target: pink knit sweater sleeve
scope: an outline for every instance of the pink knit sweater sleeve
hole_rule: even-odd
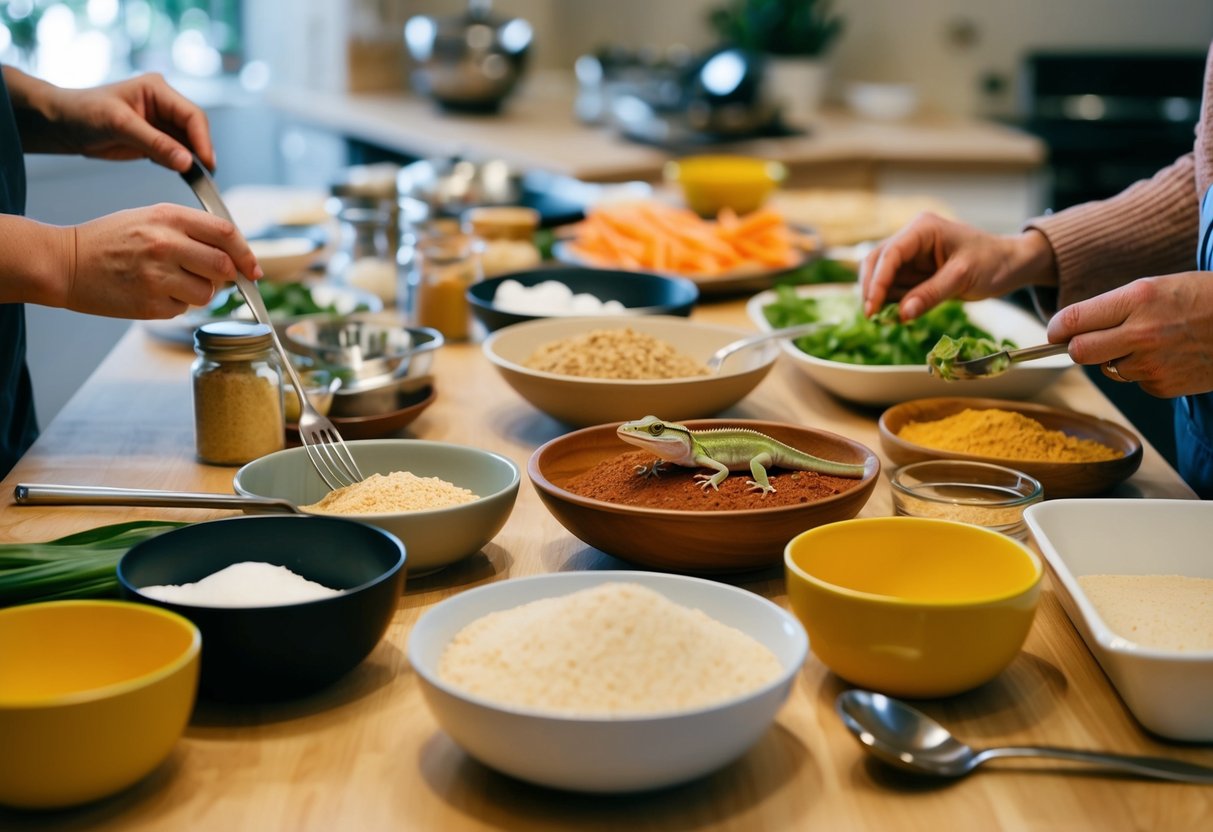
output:
[[[1200,199],[1213,180],[1213,43],[1207,58],[1200,116],[1197,123],[1194,150],[1166,168],[1109,199],[1082,204],[1026,223],[1025,228],[1036,228],[1048,238],[1055,254],[1058,276],[1057,306],[1063,306],[1097,295],[1141,277],[1195,270]],[[1037,307],[1052,306],[1052,292],[1036,292]]]

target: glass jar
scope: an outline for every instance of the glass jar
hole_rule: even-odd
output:
[[[467,340],[470,328],[470,309],[466,295],[468,287],[483,278],[480,258],[483,245],[478,238],[464,234],[449,234],[422,239],[416,245],[413,267],[416,275],[416,294],[413,317],[416,326],[436,328],[449,341]]]
[[[196,451],[199,461],[220,465],[240,465],[285,447],[282,374],[268,325],[223,320],[202,325],[195,332],[195,351],[197,356],[192,366]]]
[[[470,209],[465,213],[463,219],[465,230],[483,240],[482,269],[485,277],[492,277],[504,274],[530,270],[539,266],[542,258],[539,250],[534,241],[534,236],[540,221],[540,213],[534,209],[522,206],[486,206]]]
[[[371,292],[380,298],[387,307],[397,304],[398,282],[398,270],[395,252],[390,243],[392,219],[389,213],[376,208],[345,206],[338,209],[339,235],[338,244],[329,261],[328,275],[337,282]]]

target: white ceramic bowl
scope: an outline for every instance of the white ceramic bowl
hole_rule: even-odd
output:
[[[918,94],[914,86],[909,84],[862,82],[852,82],[845,87],[845,98],[848,106],[856,113],[866,118],[883,121],[900,120],[913,114],[918,107]]]
[[[405,544],[409,576],[432,572],[479,551],[498,533],[511,514],[520,485],[520,468],[500,454],[458,444],[413,439],[370,439],[346,441],[364,476],[405,470],[419,477],[437,477],[472,491],[480,498],[469,503],[437,509],[343,516],[377,526],[396,535]],[[269,454],[243,466],[235,475],[234,488],[238,494],[283,498],[301,506],[319,501],[329,490],[310,463],[305,448],[297,447]]]
[[[439,724],[466,752],[488,766],[523,780],[560,789],[605,793],[649,790],[684,782],[706,774],[741,756],[767,731],[788,694],[807,654],[807,639],[797,619],[777,605],[749,591],[703,579],[649,572],[608,571],[553,573],[501,581],[466,591],[440,602],[420,618],[409,637],[408,654],[427,701]],[[751,636],[771,650],[784,668],[779,678],[752,693],[706,708],[646,717],[578,717],[558,716],[504,706],[462,693],[438,679],[437,669],[443,649],[460,629],[488,613],[617,581],[641,584],[682,605],[703,610],[708,615]]]
[[[263,270],[265,279],[272,280],[296,280],[301,278],[310,264],[317,258],[321,247],[317,240],[303,236],[297,237],[273,237],[249,240],[249,245]]]
[[[860,365],[828,360],[806,354],[790,340],[782,339],[780,347],[809,378],[834,395],[861,404],[883,406],[919,398],[943,396],[964,396],[1018,399],[1035,396],[1074,364],[1066,354],[1014,365],[1007,373],[990,379],[948,382],[928,373],[926,364],[912,365]],[[990,299],[965,304],[965,308],[970,320],[999,339],[1008,338],[1021,348],[1047,342],[1045,327],[1030,313],[1006,301]],[[773,329],[766,319],[762,309],[775,301],[775,292],[766,291],[752,297],[747,303],[748,316],[762,331]],[[858,293],[856,284],[821,284],[796,287],[797,294],[803,298]]]
[[[1069,499],[1036,504],[1025,510],[1025,519],[1056,579],[1059,599],[1072,622],[1133,715],[1147,729],[1163,737],[1190,742],[1213,742],[1213,710],[1210,706],[1210,693],[1213,689],[1213,651],[1184,652],[1155,649],[1136,644],[1126,634],[1112,632],[1077,582],[1080,576],[1096,574],[1143,575],[1177,575],[1213,579],[1213,560],[1208,556],[1209,542],[1213,537],[1213,503],[1195,500],[1138,499]]]
[[[676,421],[713,416],[741,400],[767,375],[778,355],[778,348],[770,342],[735,354],[726,361],[721,372],[713,375],[673,379],[618,380],[561,375],[530,369],[523,363],[542,345],[596,330],[627,328],[663,341],[689,357],[705,362],[717,348],[753,333],[740,329],[703,323],[676,316],[648,315],[550,318],[518,323],[493,332],[483,343],[483,351],[511,387],[536,408],[568,424],[579,427],[637,419],[649,414]]]

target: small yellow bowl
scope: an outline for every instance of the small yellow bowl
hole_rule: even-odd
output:
[[[139,781],[167,757],[184,730],[192,710],[197,686],[201,637],[197,628],[180,615],[150,606],[118,601],[57,601],[0,609],[0,805],[28,809],[49,809],[77,805],[111,795]]]
[[[739,214],[749,213],[761,207],[786,175],[786,167],[780,163],[753,157],[722,155],[705,155],[689,157],[667,163],[664,172],[666,181],[680,184],[687,206],[703,217],[715,217],[721,209],[727,207]]]
[[[852,519],[808,530],[791,539],[784,552],[790,606],[806,628],[813,653],[835,673],[854,684],[894,696],[917,698],[948,696],[966,691],[993,679],[1016,657],[1028,634],[1037,604],[1042,573],[1041,560],[1021,543],[997,532],[955,521],[906,517]]]

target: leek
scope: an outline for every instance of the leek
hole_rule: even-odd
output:
[[[0,606],[73,598],[112,597],[118,594],[116,571],[119,560],[133,545],[186,523],[165,521],[135,521],[95,528],[47,542],[0,544]]]

